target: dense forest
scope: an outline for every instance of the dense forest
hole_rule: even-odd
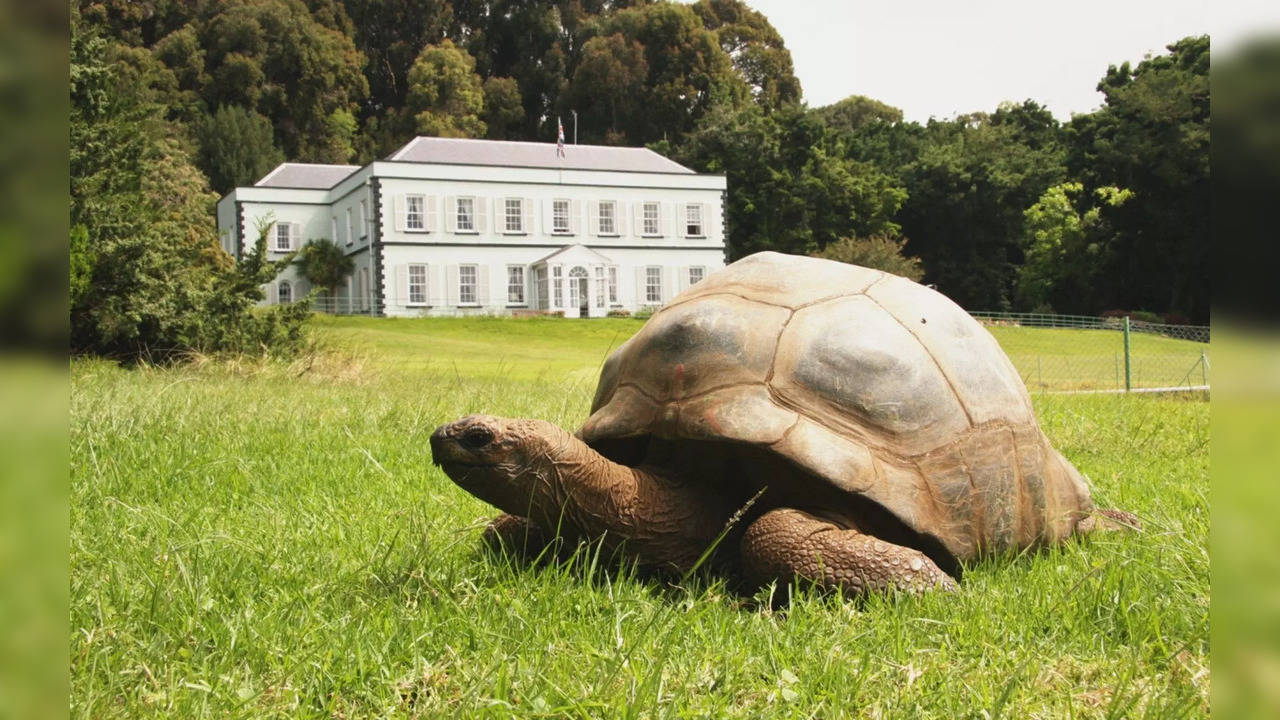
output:
[[[827,107],[806,107],[784,40],[766,18],[739,0],[699,0],[695,3],[590,0],[81,0],[73,7],[71,72],[73,336],[77,313],[99,332],[104,323],[129,337],[143,310],[127,298],[131,287],[153,304],[165,291],[147,278],[167,272],[135,261],[158,253],[227,274],[215,252],[210,207],[217,195],[261,176],[281,160],[359,164],[385,155],[416,134],[554,141],[557,118],[575,113],[581,143],[647,145],[699,171],[727,174],[730,258],[765,249],[833,256],[864,241],[917,256],[925,279],[968,309],[1050,311],[1089,314],[1113,310],[1151,311],[1176,320],[1207,320],[1209,309],[1209,39],[1185,38],[1139,63],[1100,68],[1101,108],[1063,123],[1032,99],[923,124],[905,121],[899,109],[857,94]],[[113,277],[131,261],[130,278]]]

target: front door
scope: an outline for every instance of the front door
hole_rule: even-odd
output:
[[[572,318],[589,317],[589,307],[588,276],[585,268],[579,266],[571,269],[568,274],[568,297],[564,311],[565,317]]]

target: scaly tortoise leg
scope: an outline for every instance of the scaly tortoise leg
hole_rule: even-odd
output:
[[[1137,531],[1142,529],[1142,522],[1134,513],[1113,509],[1094,509],[1090,514],[1080,519],[1076,524],[1076,532],[1080,534],[1090,534],[1098,532],[1119,531],[1124,530]]]
[[[526,560],[536,558],[549,544],[550,538],[536,525],[526,518],[504,513],[494,518],[486,528],[482,538],[485,545],[495,552],[505,552]]]
[[[782,508],[765,513],[748,527],[741,541],[740,554],[746,579],[759,587],[774,581],[787,583],[797,579],[812,581],[823,587],[853,595],[893,589],[915,593],[932,589],[955,590],[957,586],[953,579],[920,551],[887,542],[855,530],[846,530],[830,522],[796,509]]]

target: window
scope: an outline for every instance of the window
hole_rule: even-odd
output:
[[[560,234],[567,234],[571,233],[570,217],[570,201],[566,199],[558,199],[553,201],[553,233]]]
[[[662,299],[662,268],[659,266],[647,266],[645,269],[646,273],[645,292],[645,299],[646,303],[653,304],[661,303]]]
[[[292,233],[291,231],[292,225],[289,223],[280,222],[275,224],[275,249],[278,251],[288,251],[292,249]]]
[[[346,244],[350,245],[354,242],[353,223],[353,217],[352,210],[349,206],[346,210]]]
[[[698,204],[690,204],[686,206],[686,235],[695,237],[704,235],[702,205]]]
[[[642,208],[642,234],[646,236],[656,236],[660,234],[659,210],[659,203],[655,202],[644,202]]]
[[[508,272],[507,303],[514,305],[521,305],[525,304],[525,267],[518,265],[509,265],[507,268]]]
[[[594,268],[595,296],[595,305],[602,308],[605,304],[605,292],[604,269],[601,265]]]
[[[705,276],[705,267],[701,266],[692,266],[688,268],[688,285],[692,286],[703,280]]]
[[[563,307],[563,289],[562,268],[559,266],[552,266],[552,297],[551,299],[552,307]]]
[[[612,235],[617,234],[616,215],[616,203],[613,201],[601,201],[598,206],[599,214],[599,218],[598,233],[602,235]]]
[[[475,212],[475,198],[469,197],[460,197],[456,199],[456,230],[462,232],[474,232],[476,229]]]
[[[506,198],[504,201],[504,214],[505,222],[504,226],[507,233],[520,233],[524,232],[523,221],[523,203],[521,198]]]
[[[368,203],[367,199],[363,199],[360,201],[359,224],[359,233],[360,237],[365,237],[368,233]]]
[[[615,265],[607,268],[608,276],[608,300],[610,304],[618,304],[618,269]]]
[[[472,305],[477,304],[477,265],[461,265],[459,268],[459,286],[458,290],[459,304],[464,305]]]
[[[543,308],[549,307],[547,276],[546,267],[539,267],[535,269],[535,284],[538,307]]]
[[[410,195],[405,197],[406,207],[404,226],[406,230],[414,230],[418,231],[425,230],[425,198],[421,195]]]
[[[277,288],[278,292],[278,302],[281,304],[291,303],[293,299],[292,294],[292,288],[290,283],[286,281],[280,281]]]
[[[428,301],[428,285],[427,264],[410,264],[408,268],[408,292],[407,305],[426,305]]]

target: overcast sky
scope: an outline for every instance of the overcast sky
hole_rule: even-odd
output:
[[[946,118],[964,112],[994,110],[1001,101],[1037,100],[1061,119],[1099,107],[1103,97],[1094,88],[1109,64],[1140,61],[1146,53],[1161,53],[1167,45],[1187,35],[1212,34],[1215,53],[1223,48],[1222,41],[1264,21],[1275,28],[1280,0],[1237,0],[1229,4],[1190,0],[924,0],[747,0],[749,5],[765,14],[782,35],[790,51],[809,106],[827,105],[852,94],[866,95],[902,109],[908,120],[925,121],[931,116]]]

